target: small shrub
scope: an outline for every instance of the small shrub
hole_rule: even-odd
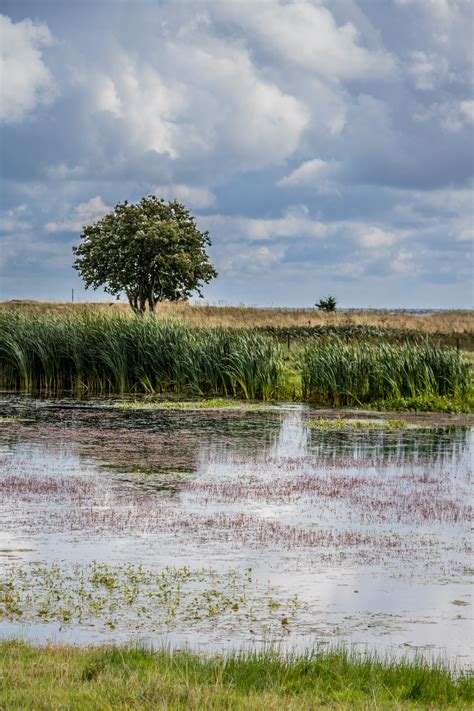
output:
[[[322,311],[330,313],[336,311],[337,301],[333,295],[329,295],[328,297],[320,299],[320,301],[315,304],[318,309]]]

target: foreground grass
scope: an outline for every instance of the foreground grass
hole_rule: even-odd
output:
[[[382,661],[372,657],[359,657],[340,651],[283,657],[273,653],[252,653],[207,659],[187,652],[147,651],[141,649],[110,647],[80,648],[67,646],[38,648],[19,642],[0,642],[0,709],[17,709],[83,709],[94,710],[141,709],[266,709],[405,709],[428,708],[472,709],[474,694],[472,678],[466,673],[457,676],[443,666],[424,662]]]

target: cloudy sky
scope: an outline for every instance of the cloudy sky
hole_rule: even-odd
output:
[[[82,225],[99,218],[120,200],[134,201],[150,193],[184,202],[212,237],[211,257],[220,275],[204,292],[206,301],[239,304],[309,306],[330,292],[345,306],[464,307],[472,306],[473,166],[473,2],[467,0],[25,0],[0,1],[2,161],[1,298],[70,299],[72,287],[79,299],[104,297],[100,292],[85,292],[71,264]]]

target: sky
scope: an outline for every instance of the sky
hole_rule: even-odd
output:
[[[62,300],[96,300],[107,298],[102,291],[85,291],[73,264],[72,246],[78,244],[82,226],[100,218],[122,200],[133,202],[148,194],[183,201],[212,240],[209,255],[220,275],[202,290],[207,303],[310,307],[330,292],[346,307],[472,308],[473,169],[474,157],[473,41],[474,3],[465,0],[0,0],[1,80],[1,203],[0,298]]]

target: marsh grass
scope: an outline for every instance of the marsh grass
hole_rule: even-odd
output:
[[[0,312],[0,379],[4,388],[53,392],[82,390],[92,394],[134,392],[158,393],[165,391],[187,392],[194,395],[218,395],[268,400],[278,395],[282,378],[282,359],[280,347],[273,341],[253,331],[239,331],[224,329],[189,328],[182,324],[155,320],[145,317],[108,316],[86,313],[76,316],[39,316],[35,318],[10,311]]]
[[[376,410],[389,410],[401,412],[436,412],[452,414],[461,413],[472,413],[474,410],[474,390],[471,385],[465,395],[447,396],[441,396],[432,394],[428,394],[406,397],[393,397],[383,400],[370,403],[369,408]]]
[[[34,647],[22,642],[0,642],[0,709],[84,709],[102,711],[164,709],[226,709],[230,710],[333,709],[469,709],[474,699],[472,677],[465,673],[456,674],[441,663],[429,663],[421,659],[413,661],[395,661],[368,655],[360,656],[341,650],[282,655],[275,651],[234,653],[226,656],[203,657],[186,651],[152,650],[127,647]]]
[[[310,344],[286,353],[277,340],[256,330],[189,327],[180,322],[87,311],[61,314],[26,315],[13,309],[0,310],[0,386],[6,389],[55,393],[68,391],[78,394],[144,393],[149,395],[173,393],[186,397],[237,398],[248,400],[305,399],[319,404],[336,406],[357,405],[378,402],[382,410],[394,407],[383,403],[419,398],[436,401],[442,411],[469,410],[469,362],[461,352],[425,342],[419,345],[344,341],[335,337],[311,339]],[[445,402],[446,398],[458,403],[457,407]]]
[[[404,344],[398,345],[363,343],[347,343],[335,338],[322,341],[316,341],[307,346],[301,354],[302,383],[303,397],[310,401],[326,405],[341,406],[361,405],[366,403],[388,401],[392,399],[422,397],[455,397],[464,399],[469,391],[470,381],[469,361],[459,351],[427,343],[419,345]]]

